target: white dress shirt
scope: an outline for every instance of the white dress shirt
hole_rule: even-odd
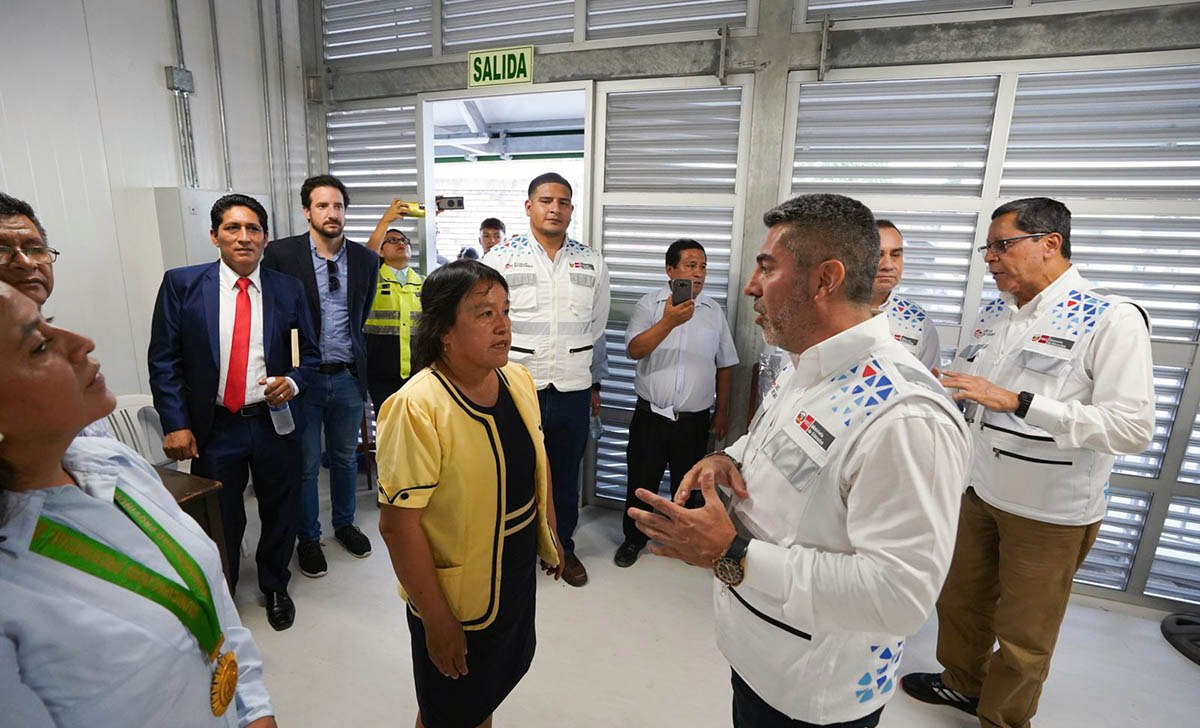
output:
[[[727,320],[718,303],[702,292],[695,300],[695,311],[690,320],[674,328],[651,353],[636,362],[635,390],[638,396],[648,401],[655,413],[675,420],[675,414],[708,411],[714,404],[716,393],[716,370],[738,364],[737,353]],[[665,303],[671,294],[668,285],[658,290],[647,294],[639,300],[630,318],[625,337],[626,347],[635,338],[661,320]]]
[[[268,377],[266,364],[263,325],[263,303],[260,276],[261,267],[257,267],[248,277],[251,282],[247,289],[250,301],[250,317],[251,325],[247,364],[246,387],[244,406],[265,401],[265,385],[259,384],[260,379]],[[236,303],[239,292],[237,282],[240,276],[223,261],[219,261],[219,316],[220,372],[218,390],[215,397],[218,404],[223,403],[228,376],[236,312]],[[299,391],[299,387],[291,377],[286,377],[294,397]]]

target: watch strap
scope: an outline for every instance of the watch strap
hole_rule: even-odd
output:
[[[1018,405],[1014,413],[1016,417],[1024,419],[1026,416],[1034,396],[1032,393],[1026,391],[1022,391],[1017,394],[1018,400]]]

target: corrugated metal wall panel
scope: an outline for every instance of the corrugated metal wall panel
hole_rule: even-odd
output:
[[[417,200],[416,108],[411,103],[374,109],[328,112],[326,118],[329,173],[339,177],[346,185],[354,206],[370,203],[386,203],[396,197]]]
[[[425,57],[432,55],[432,3],[428,0],[322,0],[322,34],[325,60],[330,61],[367,56],[391,56],[398,59]]]
[[[742,87],[729,87],[610,93],[607,98],[605,185],[605,191],[671,191],[732,193],[735,186]]]
[[[574,0],[442,0],[442,43],[447,52],[464,52],[468,50],[520,45],[571,42],[574,37]]]
[[[719,28],[724,25],[734,28],[745,27],[747,0],[587,0],[587,38],[605,38]]]
[[[1200,65],[1159,68],[1023,75],[1019,79],[1000,193],[1015,197],[1039,195],[1058,197],[1193,199],[1200,197]]]
[[[941,195],[980,195],[998,84],[997,76],[962,78],[804,84],[800,89],[792,186],[793,194],[812,192],[838,192],[853,196],[874,193]]]

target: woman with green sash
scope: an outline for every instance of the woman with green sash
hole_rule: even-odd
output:
[[[76,438],[82,427],[110,413],[115,404],[97,362],[87,356],[95,346],[89,339],[58,328],[42,318],[35,304],[9,285],[0,285],[0,526],[0,723],[28,728],[140,726],[274,728],[274,712],[262,678],[261,656],[249,632],[242,626],[224,580],[217,547],[177,505],[149,464],[132,450],[110,438]]]

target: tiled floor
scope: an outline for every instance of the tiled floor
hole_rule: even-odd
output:
[[[496,726],[588,728],[714,728],[730,726],[729,668],[714,645],[708,572],[647,554],[628,570],[617,569],[610,559],[621,537],[618,512],[589,507],[582,513],[577,552],[590,570],[590,584],[579,590],[543,577],[538,592],[538,652],[530,672],[496,713]],[[360,492],[358,522],[376,549],[365,561],[353,558],[330,537],[325,541],[330,574],[315,580],[303,577],[294,567],[291,593],[297,605],[296,625],[281,634],[270,630],[257,598],[252,557],[244,560],[238,604],[263,653],[267,680],[282,727],[412,726],[416,710],[412,684],[409,637],[388,556],[377,531],[378,512],[369,493]],[[1120,727],[1171,728],[1200,725],[1200,669],[1170,648],[1158,633],[1161,614],[1076,596],[1070,607],[1035,726],[1041,728]],[[927,706],[900,695],[889,703],[880,725],[884,728],[967,728],[978,723],[952,709]],[[932,621],[907,643],[902,671],[935,669],[936,624]],[[326,509],[322,528],[330,529]]]

